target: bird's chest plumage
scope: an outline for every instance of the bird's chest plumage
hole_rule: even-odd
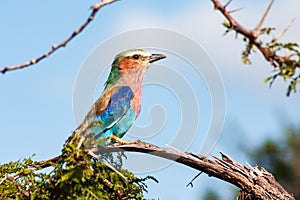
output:
[[[135,117],[136,117],[140,114],[141,108],[142,90],[142,86],[145,69],[132,69],[131,71],[122,77],[122,84],[124,84],[130,87],[133,92],[133,97],[131,100],[131,107],[134,109],[135,113]]]
[[[138,117],[139,113],[140,115],[141,107],[141,103],[142,93],[142,89],[138,89],[134,94],[133,99],[131,101],[132,108],[135,110],[135,117]]]

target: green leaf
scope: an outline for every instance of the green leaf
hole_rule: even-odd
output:
[[[269,76],[271,77],[266,77],[268,78],[264,79],[264,83],[268,83],[273,77],[274,76]]]

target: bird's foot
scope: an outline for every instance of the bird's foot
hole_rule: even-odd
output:
[[[114,135],[113,135],[109,137],[111,138],[110,139],[114,142],[117,142],[122,145],[134,144],[137,142],[135,141],[127,141],[120,138]]]

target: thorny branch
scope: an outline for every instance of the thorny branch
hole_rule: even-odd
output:
[[[44,54],[39,57],[32,59],[29,61],[25,63],[17,65],[6,67],[2,69],[0,69],[0,73],[4,74],[5,73],[9,71],[11,71],[24,68],[36,64],[40,61],[46,58],[55,52],[59,49],[66,46],[69,42],[73,39],[87,27],[94,18],[99,10],[104,6],[115,2],[118,0],[103,0],[98,3],[91,6],[92,11],[90,15],[84,23],[69,36],[69,37],[59,44],[54,44],[50,50]]]
[[[242,58],[245,64],[250,64],[249,55],[254,51],[254,47],[259,50],[267,61],[273,66],[276,71],[276,73],[270,77],[268,77],[264,82],[270,82],[270,87],[275,79],[280,76],[285,80],[289,80],[289,85],[287,91],[287,96],[289,96],[292,91],[296,91],[296,86],[300,81],[300,72],[297,72],[297,68],[299,71],[300,65],[300,55],[299,48],[298,44],[294,43],[280,43],[279,40],[283,35],[290,27],[292,22],[287,26],[277,38],[272,38],[271,42],[265,42],[261,41],[259,37],[263,35],[269,35],[275,28],[261,28],[275,0],[272,0],[263,15],[257,26],[252,30],[246,28],[240,24],[235,20],[231,14],[232,12],[227,9],[228,5],[230,4],[231,0],[223,6],[218,0],[211,0],[213,3],[216,10],[220,11],[227,21],[223,24],[227,29],[225,33],[233,30],[239,35],[243,36],[246,43],[246,48],[242,54]],[[280,55],[283,51],[288,52],[286,55]]]
[[[224,6],[217,0],[212,0],[213,4],[214,2],[215,9],[220,11],[226,18],[230,24],[230,28],[234,30],[238,33],[241,34],[250,40],[250,42],[256,46],[261,52],[267,60],[271,62],[274,60],[274,61],[278,61],[280,63],[282,62],[282,58],[276,55],[267,48],[262,46],[260,41],[257,40],[259,34],[258,33],[263,22],[267,14],[270,9],[270,6],[268,8],[256,28],[253,30],[248,29],[239,24],[231,15],[231,12],[227,10],[225,6]],[[274,2],[272,0],[270,5]]]

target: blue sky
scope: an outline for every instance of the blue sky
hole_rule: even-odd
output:
[[[76,126],[76,121],[73,117],[74,86],[84,63],[93,50],[100,44],[116,35],[129,31],[144,28],[161,28],[175,31],[190,38],[202,47],[218,69],[224,83],[226,99],[226,117],[222,134],[212,154],[222,151],[243,163],[248,161],[238,144],[242,139],[242,145],[256,146],[266,138],[277,138],[281,136],[283,125],[290,124],[299,125],[300,94],[294,94],[289,98],[285,97],[286,84],[279,79],[270,90],[262,81],[272,72],[271,67],[265,62],[260,54],[251,56],[253,65],[245,66],[241,63],[240,54],[243,47],[241,40],[236,40],[233,33],[223,37],[224,29],[221,25],[223,18],[218,12],[214,12],[211,1],[190,0],[189,2],[176,0],[155,1],[137,0],[124,0],[102,9],[91,24],[65,48],[58,51],[53,56],[30,68],[5,74],[0,77],[1,96],[0,100],[1,110],[0,114],[1,128],[0,163],[27,157],[35,153],[37,159],[45,159],[58,154],[64,142]],[[90,12],[89,6],[97,1],[66,1],[58,2],[22,1],[17,3],[13,1],[4,1],[0,7],[0,15],[1,67],[22,63],[47,51],[54,44],[61,42],[87,18]],[[158,199],[198,199],[207,188],[225,187],[224,195],[232,188],[225,183],[204,175],[197,179],[194,188],[185,188],[186,183],[197,173],[193,170],[176,164],[151,173],[160,180],[159,184],[150,184],[148,197]],[[296,22],[281,40],[299,42],[300,14],[297,10],[299,2],[295,0],[276,1],[265,23],[277,28],[279,33],[294,17]],[[248,27],[254,27],[268,3],[259,1],[234,1],[231,5],[233,9],[240,7],[244,8],[233,15]],[[155,91],[155,87],[147,87],[144,94],[144,106],[138,123],[142,126],[150,122],[147,113],[153,104],[165,104],[172,101],[176,108],[177,102],[170,92]],[[211,114],[211,105],[206,105],[209,100],[209,95],[202,80],[189,80],[193,88],[203,92],[195,96],[200,99],[201,129],[204,133],[208,126],[208,118]],[[180,110],[172,112],[173,107],[164,106],[167,121],[165,133],[172,132],[171,124],[180,114]],[[199,134],[195,139],[189,150],[198,151],[202,145],[203,135]],[[174,136],[164,134],[150,141],[154,143],[165,144]],[[173,67],[176,58],[171,56],[160,64]],[[101,91],[101,80],[94,94],[95,98]],[[154,77],[155,69],[150,69],[148,78]],[[101,60],[94,64],[101,66]],[[166,76],[167,81],[172,78]]]

